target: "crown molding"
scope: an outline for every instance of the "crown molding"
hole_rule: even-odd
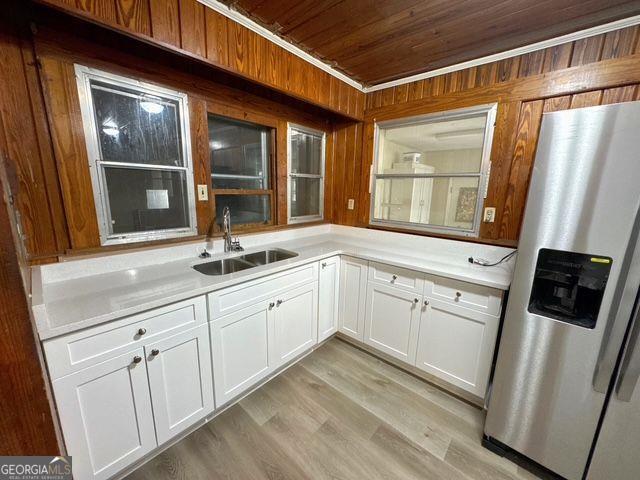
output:
[[[297,56],[364,93],[368,93],[454,72],[518,56],[563,44],[606,33],[616,30],[640,24],[640,15],[629,17],[539,42],[445,67],[366,87],[334,68],[277,35],[235,10],[216,0],[197,0],[197,1],[249,29]]]

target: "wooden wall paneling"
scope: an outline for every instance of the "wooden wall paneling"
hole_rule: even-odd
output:
[[[520,63],[518,75],[519,78],[527,77],[537,75],[541,73],[543,68],[545,57],[545,50],[539,50],[520,56]]]
[[[629,86],[606,89],[603,91],[603,95],[601,101],[601,105],[631,101],[637,100],[640,90],[637,85],[629,85]]]
[[[265,81],[271,85],[278,87],[279,76],[278,73],[281,68],[281,48],[276,44],[266,41],[266,70]]]
[[[408,99],[409,84],[402,84],[404,85],[399,85],[393,88],[395,88],[394,98],[396,103],[406,103]]]
[[[100,244],[99,233],[90,174],[88,167],[88,160],[73,64],[59,61],[51,58],[40,58],[42,66],[42,79],[53,143],[58,169],[71,245],[75,249],[97,248]]]
[[[587,107],[600,105],[600,103],[602,96],[602,90],[597,90],[595,91],[587,92],[573,95],[571,99],[571,109]]]
[[[409,83],[408,92],[408,102],[420,99],[423,97],[424,82],[422,80],[418,81]],[[376,105],[379,106],[381,105]]]
[[[82,11],[86,12],[92,16],[111,24],[116,24],[117,22],[116,0],[75,0],[75,5],[73,0],[66,2],[69,6],[75,6]]]
[[[516,57],[513,57],[506,59],[501,60],[497,62],[496,73],[496,82],[503,82],[511,80],[517,78],[520,65],[520,56]]]
[[[547,99],[544,102],[543,113],[552,112],[556,111],[569,109],[571,104],[571,95],[566,95],[568,96],[555,97]]]
[[[345,179],[347,166],[346,154],[347,132],[347,128],[343,125],[337,125],[332,133],[334,148],[334,177],[333,194],[334,198],[333,211],[333,222],[339,224],[344,224],[344,220],[346,207]]]
[[[358,220],[358,214],[360,195],[360,185],[362,174],[361,170],[362,154],[362,122],[340,125],[337,130],[335,163],[336,161],[336,173],[334,189],[335,193],[334,216],[334,222],[345,225],[356,225]],[[355,205],[353,211],[347,208],[349,198],[354,199]]]
[[[149,4],[152,32],[153,37],[158,40],[175,46],[181,48],[181,38],[180,19],[179,0],[149,0]]]
[[[56,437],[54,422],[51,409],[45,389],[45,382],[35,340],[20,272],[6,201],[8,194],[5,190],[6,186],[0,180],[0,244],[0,329],[2,333],[0,337],[0,401],[3,413],[0,417],[0,443],[3,455],[57,455],[61,453]],[[0,170],[5,166],[0,160]],[[0,177],[4,178],[4,174],[0,171]]]
[[[332,126],[330,131],[326,131],[325,156],[325,166],[324,189],[324,222],[333,222],[335,215],[335,188],[337,181],[335,169],[335,143],[334,128]]]
[[[181,43],[183,49],[201,57],[206,57],[207,46],[206,37],[205,14],[205,6],[195,0],[179,0],[180,4]]]
[[[634,26],[605,33],[601,60],[624,57],[633,54],[637,44],[640,31],[640,27]]]
[[[497,66],[495,62],[486,64],[476,67],[475,82],[475,86],[478,87],[488,86],[494,84],[496,81]]]
[[[387,88],[383,90],[381,90],[381,106],[383,107],[391,105],[395,104],[394,103],[394,89],[392,86],[391,88]]]
[[[374,155],[374,145],[375,125],[373,121],[363,123],[361,164],[360,173],[360,194],[356,201],[358,216],[356,224],[359,226],[368,226],[370,219],[370,201],[371,195],[369,190],[371,186],[371,167],[373,163]]]
[[[277,214],[276,223],[279,225],[286,225],[288,221],[288,167],[287,144],[288,140],[287,135],[287,122],[283,120],[279,120],[277,125],[276,138],[276,173],[275,186],[277,198]]]
[[[481,222],[479,236],[484,239],[501,240],[503,232],[501,226],[504,218],[512,214],[508,210],[505,214],[505,201],[509,185],[509,181],[517,130],[513,127],[518,123],[521,107],[521,102],[499,103],[497,114],[491,153],[491,169],[487,194],[484,204],[485,207],[496,207],[495,221],[491,223]]]
[[[331,81],[332,75],[324,71],[320,71],[318,90],[318,102],[322,104],[329,104],[331,95]],[[366,96],[363,93],[360,97],[363,103]],[[360,112],[363,112],[364,109],[361,105]],[[362,113],[359,114],[362,115]]]
[[[231,67],[244,74],[249,75],[249,51],[248,53],[249,45],[249,30],[237,23],[229,21],[228,24],[229,64]]]
[[[518,124],[514,150],[504,204],[504,208],[500,223],[500,238],[511,240],[518,240],[527,195],[529,180],[534,160],[543,109],[543,100],[522,103]]]
[[[571,59],[573,51],[573,42],[563,44],[545,49],[542,71],[544,73],[558,70],[566,68],[570,66]]]
[[[209,140],[207,114],[207,105],[206,100],[201,98],[191,96],[189,100],[190,124],[192,157],[194,176],[194,190],[196,193],[196,208],[197,230],[199,235],[205,235],[210,232],[212,222],[214,218],[212,185],[211,180],[211,170],[209,158]],[[208,186],[208,201],[201,201],[197,199],[198,184],[204,184]]]
[[[598,35],[596,36],[588,37],[574,42],[574,46],[570,66],[576,66],[583,65],[599,61],[602,54],[604,42],[604,35]]]
[[[116,0],[116,19],[118,24],[135,32],[147,36],[151,36],[151,21],[148,0]]]
[[[61,249],[65,247],[64,224],[58,220],[54,222],[50,202],[55,200],[56,191],[52,191],[50,198],[47,186],[52,180],[45,177],[54,173],[43,169],[43,160],[50,168],[51,147],[48,143],[47,132],[40,130],[44,122],[40,93],[32,89],[37,88],[33,59],[29,47],[21,43],[19,36],[10,33],[3,28],[0,33],[0,129],[0,150],[8,163],[9,177],[12,184],[12,192],[15,197],[15,206],[20,216],[20,222],[29,258],[51,257],[61,253]],[[55,211],[59,213],[59,205],[54,205]],[[30,106],[30,101],[36,102]]]
[[[209,8],[205,8],[206,42],[206,57],[214,63],[225,66],[229,66],[228,30],[228,21],[226,17]]]

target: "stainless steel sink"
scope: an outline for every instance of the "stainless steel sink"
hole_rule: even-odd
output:
[[[254,264],[255,265],[263,265],[287,259],[292,258],[297,256],[297,253],[291,252],[285,250],[277,249],[272,250],[267,250],[243,255],[241,258],[244,260]]]
[[[299,254],[281,249],[273,249],[246,254],[238,257],[217,260],[200,264],[193,266],[195,270],[206,275],[223,275],[236,272],[255,267],[295,257]]]
[[[206,275],[223,275],[236,272],[255,267],[255,265],[240,259],[241,258],[232,258],[228,259],[222,259],[200,264],[193,266],[195,270]]]

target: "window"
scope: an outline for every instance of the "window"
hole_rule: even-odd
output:
[[[232,223],[246,227],[272,224],[274,197],[272,187],[271,163],[273,143],[273,129],[268,127],[209,114],[208,123],[212,187],[215,199],[216,223],[221,227],[223,219],[222,211],[226,205],[230,208]]]
[[[373,170],[371,208],[371,224],[393,226],[430,232],[477,236],[490,168],[489,161],[496,109],[495,104],[407,119],[382,122],[376,126],[376,156]]]
[[[176,237],[196,234],[194,187],[190,145],[186,94],[181,93],[131,79],[76,65],[79,94],[101,241],[103,245]]]
[[[295,125],[289,124],[288,133],[288,223],[298,223],[323,219],[324,178],[325,158],[325,133],[323,132]]]

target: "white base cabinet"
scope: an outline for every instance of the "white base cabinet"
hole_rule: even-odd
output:
[[[487,388],[500,318],[441,301],[430,299],[420,319],[416,366],[421,369],[483,399]]]
[[[366,297],[367,280],[368,270],[368,262],[363,260],[352,257],[342,257],[340,268],[340,293],[339,298],[340,304],[339,327],[339,331],[344,334],[360,341],[364,340],[364,328]]]
[[[209,341],[208,325],[202,325],[185,332],[145,345],[145,351],[158,444],[163,444],[214,410],[213,381]]]
[[[144,360],[144,350],[140,348],[56,380],[53,385],[61,425],[68,453],[73,456],[73,478],[102,480],[109,478],[157,447],[146,366]]]
[[[318,342],[321,342],[337,332],[339,313],[340,257],[336,256],[321,261],[319,270],[318,313]]]
[[[364,342],[369,345],[385,353],[410,364],[415,363],[417,341],[421,306],[420,301],[422,296],[397,288],[370,282],[367,289],[365,332]]]

